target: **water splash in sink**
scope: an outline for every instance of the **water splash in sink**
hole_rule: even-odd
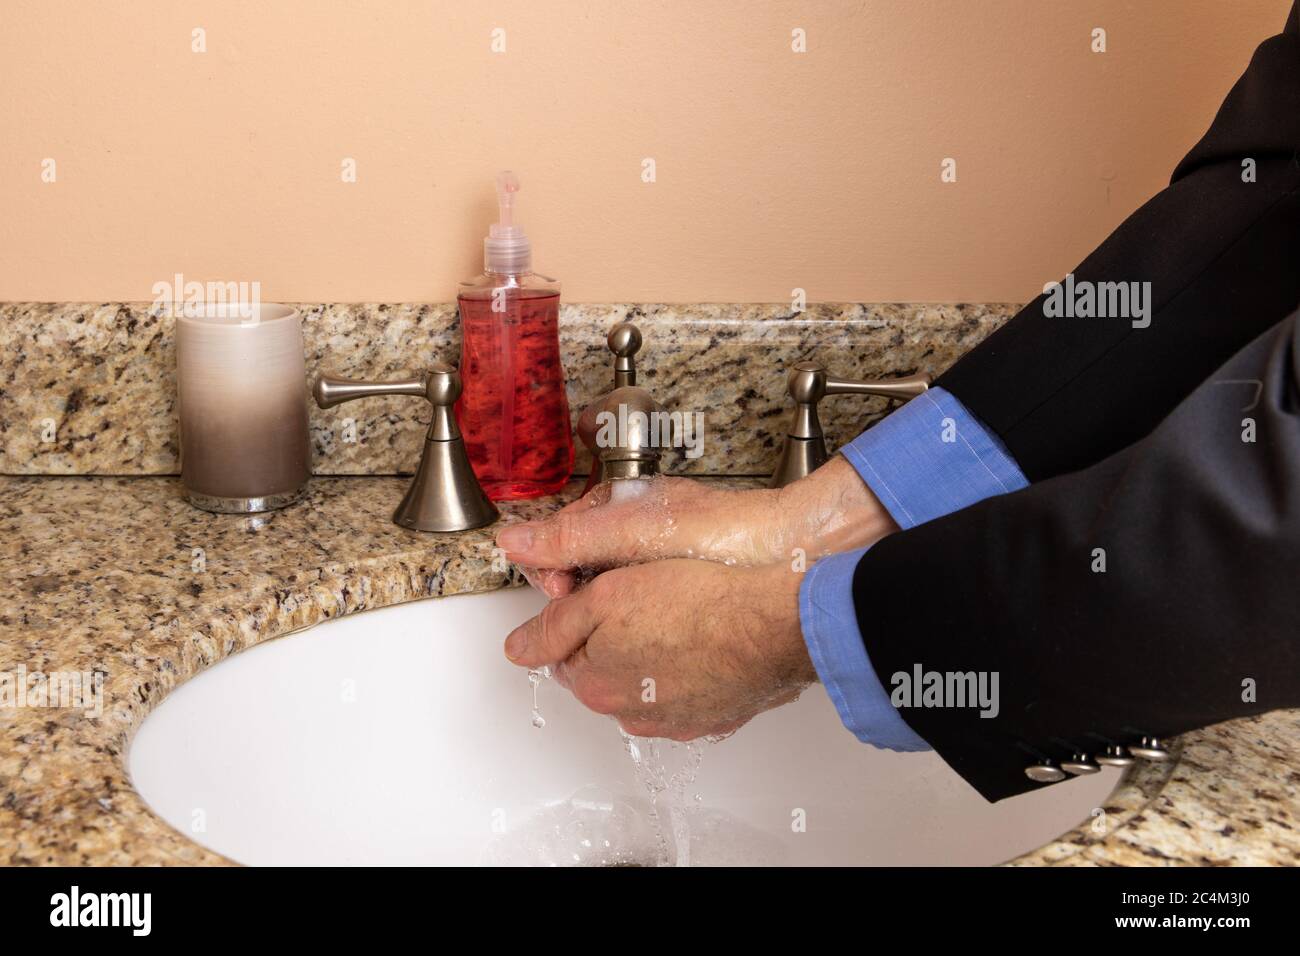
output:
[[[661,833],[655,830],[654,813],[649,803],[597,786],[586,786],[568,798],[544,806],[517,827],[491,841],[480,860],[487,865],[573,867],[655,867],[665,865]],[[689,859],[699,866],[768,866],[788,863],[788,854],[777,840],[720,809],[699,809],[692,813],[692,826],[687,839]]]
[[[633,801],[598,786],[586,786],[566,799],[543,807],[517,828],[495,839],[486,849],[483,862],[489,865],[524,866],[606,866],[610,867],[655,865],[656,853],[655,836],[645,809]]]

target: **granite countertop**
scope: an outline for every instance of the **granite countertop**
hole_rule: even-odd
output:
[[[317,478],[304,500],[284,511],[253,517],[207,515],[186,505],[175,478],[0,477],[0,672],[96,671],[104,675],[104,711],[97,718],[72,709],[0,707],[0,864],[229,864],[224,858],[197,845],[156,817],[132,788],[123,760],[129,740],[144,717],[179,683],[241,649],[342,614],[418,598],[518,585],[518,573],[492,570],[491,530],[451,535],[421,535],[396,528],[388,519],[407,479],[383,477]],[[1013,864],[1300,864],[1300,770],[1300,712],[1290,710],[1187,734],[1173,745],[1174,760],[1137,766],[1124,777],[1100,816]],[[506,505],[505,520],[534,516],[554,506],[554,499]]]

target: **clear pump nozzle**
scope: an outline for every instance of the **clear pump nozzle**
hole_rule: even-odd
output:
[[[484,253],[485,271],[492,273],[515,274],[531,272],[531,244],[521,227],[515,223],[515,204],[520,185],[517,175],[510,171],[503,171],[495,178],[499,210],[499,221],[490,227],[488,236],[484,240]]]

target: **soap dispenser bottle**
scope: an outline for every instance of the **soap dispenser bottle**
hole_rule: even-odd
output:
[[[531,243],[515,220],[519,180],[508,170],[497,177],[499,220],[484,239],[484,273],[459,285],[458,299],[462,336],[460,371],[464,387],[456,409],[472,467],[487,495],[496,501],[530,498],[558,492],[571,477],[574,455],[569,409],[558,339],[559,282],[532,272]]]

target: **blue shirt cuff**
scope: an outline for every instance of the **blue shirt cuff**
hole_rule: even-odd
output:
[[[803,635],[813,664],[845,726],[863,742],[895,751],[923,751],[931,748],[906,723],[891,702],[871,664],[858,626],[852,593],[852,581],[857,564],[867,549],[827,556],[808,569],[800,588],[799,609]]]
[[[934,387],[906,404],[840,450],[903,530],[962,509],[986,498],[1022,489],[1029,484],[1002,442],[946,390]],[[896,751],[928,750],[928,745],[906,724],[872,666],[859,627],[852,594],[853,575],[866,548],[827,557],[812,566],[800,588],[800,624],[813,663],[845,726],[864,742]]]
[[[970,506],[986,498],[1025,488],[1029,484],[1002,442],[978,420],[952,394],[937,386],[918,396],[840,449],[896,522],[904,530]]]

